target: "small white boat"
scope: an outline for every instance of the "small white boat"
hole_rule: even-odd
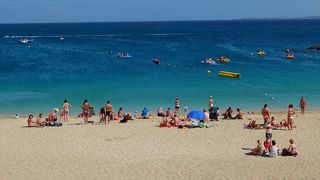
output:
[[[34,40],[30,40],[26,38],[22,39],[20,39],[19,42],[23,44],[26,44],[33,41]]]
[[[64,40],[64,37],[62,37],[58,38],[62,41]]]
[[[11,38],[9,37],[11,36],[7,35],[2,38]]]
[[[207,58],[205,61],[201,61],[201,63],[205,64],[209,64],[213,65],[217,63],[211,58]]]
[[[133,57],[127,53],[129,52],[121,52],[119,53],[118,53],[117,57],[123,59],[127,59]]]

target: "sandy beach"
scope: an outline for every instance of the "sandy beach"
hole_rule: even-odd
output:
[[[246,114],[246,120],[225,120],[210,122],[211,128],[202,129],[198,128],[193,129],[159,128],[160,119],[130,121],[124,125],[114,121],[108,125],[83,125],[82,119],[73,118],[61,127],[25,128],[27,118],[14,119],[10,118],[0,118],[0,179],[9,180],[30,179],[34,180],[41,179],[124,179],[264,179],[319,179],[320,155],[319,147],[320,111],[307,112],[303,117],[299,112],[295,116],[295,123],[297,127],[293,131],[281,130],[273,130],[273,137],[279,148],[288,147],[290,138],[295,139],[300,157],[283,157],[269,158],[244,155],[249,151],[243,149],[255,147],[257,139],[264,140],[265,130],[253,130],[244,128],[244,124],[248,123],[250,119],[258,119],[262,122],[261,115]],[[278,121],[287,117],[283,111],[278,113],[272,113]],[[98,116],[92,119],[98,122]]]

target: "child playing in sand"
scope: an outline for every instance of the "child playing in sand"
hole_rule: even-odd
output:
[[[254,155],[261,156],[263,153],[263,149],[262,145],[261,140],[257,140],[257,147],[253,149],[251,149],[251,151]]]
[[[290,144],[288,148],[284,148],[282,151],[282,154],[280,155],[285,156],[294,156],[298,155],[297,151],[296,150],[296,146],[293,139],[291,139],[289,140]]]

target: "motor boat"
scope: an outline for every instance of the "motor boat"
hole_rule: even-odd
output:
[[[217,63],[211,58],[207,58],[206,60],[202,61],[201,62],[201,63],[206,64],[211,64],[212,65]]]
[[[19,42],[23,44],[28,44],[28,43],[33,41],[34,40],[30,40],[26,38],[22,39],[20,39]]]
[[[118,53],[117,57],[121,59],[127,59],[133,57],[127,53],[129,52],[121,52],[119,53]]]

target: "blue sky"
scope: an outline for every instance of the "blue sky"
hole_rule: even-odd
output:
[[[95,22],[118,21],[154,21],[177,20],[223,20],[230,19],[253,18],[292,17],[320,16],[320,0],[0,0],[0,23],[53,22]]]

